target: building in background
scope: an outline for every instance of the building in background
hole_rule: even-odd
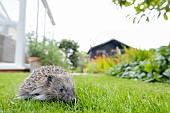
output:
[[[30,32],[34,31],[37,38],[41,40],[44,36],[48,38],[53,38],[53,34],[54,28],[55,23],[49,6],[47,0],[0,0],[0,70],[23,70],[29,68],[29,67],[26,63],[26,55],[25,57],[26,52],[25,47],[26,49],[26,43],[27,39],[26,34]]]
[[[90,57],[91,58],[95,58],[95,56],[100,56],[105,55],[109,57],[116,57],[116,54],[124,53],[124,49],[123,48],[124,46],[128,48],[131,47],[117,40],[113,39],[112,39],[108,41],[98,45],[91,48],[90,49],[88,52],[88,53]]]

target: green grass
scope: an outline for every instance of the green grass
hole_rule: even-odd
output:
[[[74,76],[76,87],[77,99],[74,104],[65,104],[57,101],[53,102],[48,101],[44,102],[32,100],[17,100],[16,95],[20,85],[24,79],[29,73],[0,73],[0,113],[18,113],[22,112],[23,113],[58,113],[67,112],[71,113],[73,112],[77,112],[94,113],[92,112],[100,113],[104,112],[113,113],[166,113],[170,112],[170,84],[152,83],[146,83],[138,81],[115,78],[111,76],[102,75]]]

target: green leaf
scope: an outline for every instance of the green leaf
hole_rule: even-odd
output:
[[[147,75],[143,72],[141,74],[137,74],[138,79],[141,79]]]
[[[134,7],[136,11],[137,15],[138,14],[141,12],[139,3],[137,7]]]
[[[147,73],[147,78],[152,78],[153,74],[154,73],[149,72],[151,73]]]
[[[166,13],[164,13],[164,19],[167,20],[168,20],[168,17]]]
[[[149,17],[148,18],[147,16],[146,21],[149,22]]]
[[[153,75],[154,75],[153,78],[158,81],[161,81],[161,78],[164,76],[162,75],[157,74],[159,73],[154,72]]]
[[[131,3],[130,2],[126,2],[124,5],[127,7],[131,5]]]
[[[116,0],[113,0],[114,4],[116,4]]]
[[[145,82],[150,82],[154,81],[154,78],[151,78],[144,81]]]
[[[167,58],[170,63],[170,56]]]
[[[152,64],[147,64],[144,66],[144,70],[149,73],[150,72],[154,71],[152,70],[154,69]]]
[[[165,60],[165,57],[161,55],[158,55],[156,58],[156,60]]]
[[[170,78],[170,68],[168,68],[168,70],[167,68],[163,74],[164,75]]]
[[[135,23],[136,17],[133,19],[133,23]]]
[[[160,17],[161,13],[160,11],[157,17],[158,19]]]

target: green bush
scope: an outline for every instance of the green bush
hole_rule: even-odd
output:
[[[69,68],[71,69],[75,69],[78,65],[78,53],[77,55],[78,51],[79,46],[78,43],[73,40],[64,39],[60,41],[59,46],[59,47],[61,50],[65,55],[68,62],[67,63],[69,64]]]
[[[82,73],[82,68],[78,66],[75,70],[76,73]]]
[[[108,72],[108,70],[112,67],[117,63],[118,63],[118,60],[115,58],[107,57],[103,55],[102,57],[96,57],[96,59],[90,59],[92,60],[87,63],[86,71],[89,73],[104,73]]]
[[[130,62],[123,62],[123,61],[119,64],[113,67],[108,71],[108,75],[117,76],[117,77],[126,78],[132,78],[140,80],[149,82],[153,81],[164,82],[170,82],[169,79],[170,81],[170,45],[168,46],[162,47],[154,51],[156,52],[152,54],[150,54],[150,58],[146,56],[149,54],[147,53],[154,50],[144,51],[139,53],[144,53],[139,55],[143,55],[145,54],[145,59],[143,59],[144,57],[138,57],[134,56],[135,60],[134,59]],[[122,58],[124,57],[126,56],[122,56]]]
[[[79,52],[77,53],[78,57],[78,70],[80,67],[82,73],[83,72],[83,68],[84,70],[86,66],[90,60],[89,59],[89,55],[87,53],[83,52]]]
[[[89,73],[98,73],[97,66],[95,62],[94,61],[90,61],[86,66],[86,72]]]
[[[102,57],[98,57],[95,61],[95,64],[96,62],[98,72],[103,73],[109,72],[108,71],[109,69],[115,65],[114,61],[112,60],[117,58]]]
[[[151,59],[151,57],[154,58],[156,54],[155,55],[155,50],[154,49],[146,50],[142,50],[134,48],[128,48],[124,47],[125,53],[125,54],[117,56],[119,57],[117,58],[121,61],[119,62],[128,63],[138,61],[142,61],[147,59]]]
[[[27,53],[29,57],[39,57],[43,56],[44,53],[43,44],[42,42],[38,42],[37,40],[38,39],[34,37],[34,32],[30,33],[27,34],[28,40],[28,49]]]
[[[56,65],[61,66],[65,68],[67,68],[67,65],[65,57],[63,57],[57,45],[54,41],[51,41],[46,39],[43,41],[44,47],[43,46],[44,50],[44,54],[41,56],[42,60],[42,65]]]

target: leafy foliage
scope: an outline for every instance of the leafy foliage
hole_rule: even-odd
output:
[[[59,45],[59,48],[64,52],[66,57],[68,61],[69,62],[70,62],[73,67],[76,68],[78,65],[78,54],[77,56],[78,48],[79,48],[78,43],[74,42],[76,41],[64,39],[62,40],[61,41]]]
[[[81,67],[79,65],[75,70],[76,73],[82,73],[83,71]]]
[[[107,71],[117,63],[119,62],[119,60],[115,58],[107,57],[104,55],[102,56],[97,57],[96,55],[96,59],[91,59],[91,60],[87,65],[87,69],[85,70],[89,73],[93,73],[91,72],[96,73],[104,73],[109,72]]]
[[[90,61],[86,66],[86,72],[89,73],[98,73],[97,65],[94,61]]]
[[[86,66],[86,65],[89,61],[89,55],[85,52],[79,52],[77,53],[78,57],[78,65],[75,71],[77,72],[82,72],[86,70],[84,70]],[[78,71],[78,70],[79,70],[80,71]]]
[[[27,34],[28,40],[28,51],[27,52],[29,57],[40,57],[44,54],[43,45],[40,41],[39,43],[35,37],[34,39],[34,32],[30,33]]]
[[[120,62],[115,58],[110,58],[103,55],[102,57],[98,57],[94,60],[96,63],[98,71],[104,73],[109,72],[107,71],[117,63]]]
[[[151,59],[155,57],[156,53],[155,55],[155,50],[154,49],[146,50],[142,50],[134,48],[128,48],[124,47],[125,53],[124,55],[119,55],[118,58],[120,61],[120,62],[124,62],[128,63],[136,61],[142,61],[147,59]]]
[[[50,40],[44,39],[43,44],[44,44],[43,49],[44,47],[44,53],[42,57],[41,55],[42,61],[42,65],[57,65],[67,68],[67,65],[66,60],[64,56],[62,56],[61,52],[58,47],[56,43],[57,42],[55,42],[52,40]]]
[[[128,62],[127,61],[123,62],[123,61],[119,64],[111,68],[108,72],[109,75],[115,76],[123,78],[131,78],[140,80],[149,82],[151,81],[166,82],[170,82],[170,73],[169,75],[170,69],[170,45],[168,46],[162,47],[156,50],[155,53],[156,54],[149,54],[151,55],[150,58],[146,56],[144,60],[142,57],[136,57]],[[142,55],[140,54],[134,54],[134,56],[138,55]],[[146,52],[150,52],[148,51],[143,51]],[[142,52],[140,51],[139,51],[137,52]],[[152,50],[151,53],[153,52]],[[134,58],[133,56],[132,58]],[[136,59],[137,58],[139,59]]]
[[[149,16],[151,12],[153,12],[155,17],[156,15],[158,19],[161,15],[163,16],[165,20],[168,20],[168,15],[167,15],[170,11],[170,0],[141,0],[143,1],[135,0],[113,0],[113,1],[115,4],[120,6],[121,7],[125,6],[126,7],[133,6],[136,12],[135,16],[134,14],[133,17],[134,15],[133,21],[135,22],[137,18],[137,16],[141,16],[140,17],[138,20],[138,23],[141,19],[141,18],[145,17],[147,22],[148,20],[149,22]],[[156,12],[158,13],[155,13]]]
[[[27,51],[29,56],[36,57],[40,57],[41,59],[41,65],[57,65],[67,68],[66,58],[62,55],[61,51],[58,47],[56,42],[53,40],[49,40],[45,37],[43,37],[43,41],[38,41],[36,40],[38,39],[34,38],[34,32],[32,32],[27,34],[29,40],[28,41],[28,51]]]

